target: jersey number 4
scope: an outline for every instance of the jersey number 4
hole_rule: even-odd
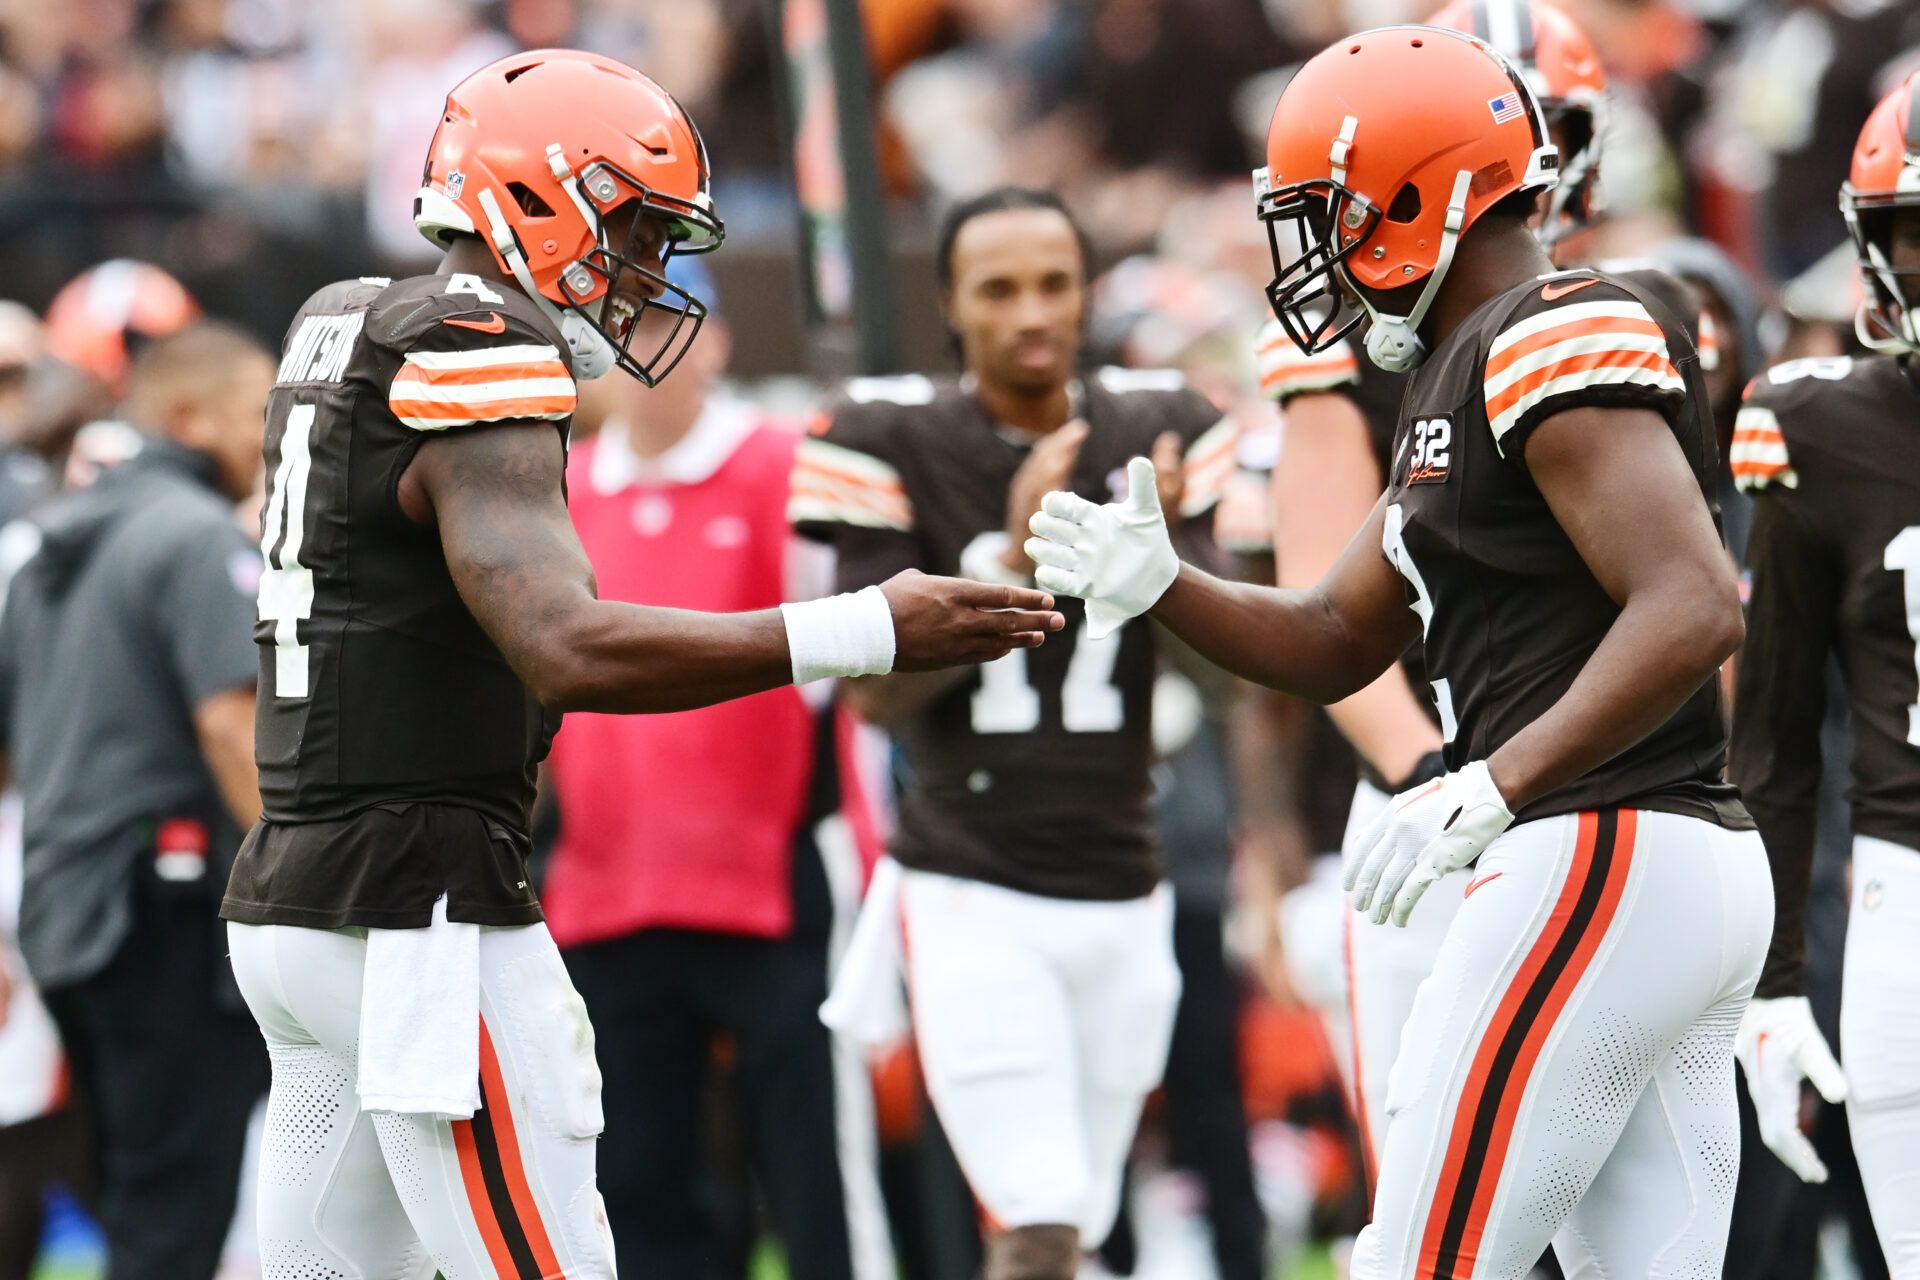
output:
[[[298,623],[311,617],[314,600],[313,572],[301,564],[311,460],[311,437],[316,409],[311,402],[290,407],[280,445],[280,453],[262,523],[261,550],[266,563],[259,585],[258,618],[275,623],[275,656],[274,695],[283,698],[306,698],[309,692],[308,647],[299,641]]]
[[[1115,732],[1124,726],[1124,706],[1121,691],[1111,683],[1124,628],[1096,641],[1082,628],[1077,635],[1061,690],[1062,721],[1067,732]],[[1016,649],[980,668],[980,685],[971,697],[971,728],[978,734],[1004,734],[1030,732],[1039,726],[1041,718],[1040,694],[1029,681],[1026,650]]]

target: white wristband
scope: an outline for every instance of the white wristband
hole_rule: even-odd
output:
[[[979,582],[1018,587],[1032,587],[1032,578],[1007,567],[1003,557],[1011,542],[1007,534],[999,529],[980,533],[971,540],[962,551],[958,563],[959,575]]]
[[[885,674],[891,671],[895,655],[895,634],[890,605],[877,585],[858,591],[805,602],[782,603],[781,607],[787,636],[794,684],[798,685],[825,678]]]

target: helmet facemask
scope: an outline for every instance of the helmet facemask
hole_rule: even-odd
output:
[[[1899,212],[1910,211],[1912,217],[1920,217],[1920,182],[1914,190],[1874,195],[1860,195],[1849,186],[1842,187],[1841,209],[1853,241],[1865,295],[1855,320],[1856,335],[1870,350],[1890,354],[1907,354],[1920,350],[1920,267],[1897,268],[1893,263],[1892,248],[1894,221]]]
[[[575,179],[557,152],[549,152],[555,174],[594,232],[595,246],[561,273],[557,282],[564,306],[597,333],[611,354],[611,364],[651,387],[673,370],[693,342],[710,311],[705,302],[667,279],[664,268],[673,255],[709,252],[720,245],[725,233],[703,192],[695,203],[657,193],[615,165],[602,160],[590,165]],[[655,229],[664,233],[664,247],[656,253],[646,251]],[[620,246],[613,245],[616,215],[627,216]]]
[[[1264,170],[1256,172],[1257,214],[1266,229],[1275,275],[1265,289],[1272,311],[1295,346],[1307,355],[1322,352],[1337,344],[1367,318],[1368,312],[1340,265],[1371,233],[1383,215],[1362,196],[1336,181],[1317,179],[1270,188]]]
[[[1560,170],[1558,184],[1549,192],[1544,215],[1536,235],[1543,248],[1551,251],[1563,237],[1589,226],[1603,210],[1599,179],[1600,136],[1604,128],[1603,101],[1588,103],[1566,100],[1542,101],[1549,134],[1567,159]]]

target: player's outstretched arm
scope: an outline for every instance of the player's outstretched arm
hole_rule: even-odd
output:
[[[1380,551],[1384,505],[1382,498],[1318,584],[1301,590],[1224,581],[1186,563],[1150,614],[1211,661],[1254,682],[1320,703],[1340,702],[1367,687],[1386,671],[1419,635],[1418,617],[1409,609],[1399,579]]]
[[[1556,414],[1540,424],[1524,444],[1524,461],[1559,523],[1620,613],[1565,695],[1489,757],[1488,768],[1511,811],[1589,772],[1656,729],[1678,710],[1740,645],[1744,628],[1736,575],[1681,447],[1663,418],[1651,409],[1581,407]]]
[[[511,425],[437,437],[424,444],[402,480],[402,505],[436,524],[451,575],[467,606],[535,697],[551,709],[626,713],[687,710],[837,671],[923,670],[996,658],[1016,647],[1034,647],[1064,622],[1043,592],[906,573],[888,580],[860,611],[821,612],[847,599],[803,605],[804,626],[788,610],[711,614],[598,600],[591,569],[568,515],[561,486],[566,458],[557,432]],[[889,652],[877,652],[875,625],[885,641],[883,606],[891,621]]]
[[[1160,508],[1151,461],[1136,457],[1129,465],[1129,494],[1119,501],[1099,506],[1070,492],[1049,492],[1030,526],[1035,536],[1026,542],[1040,586],[1087,600],[1090,635],[1104,635],[1126,619],[1148,612],[1204,658],[1247,680],[1318,702],[1337,702],[1364,687],[1390,665],[1418,635],[1418,622],[1381,550],[1384,500],[1376,506],[1323,581],[1310,590],[1288,590],[1222,580],[1176,558]]]

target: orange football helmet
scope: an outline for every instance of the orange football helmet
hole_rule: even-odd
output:
[[[562,329],[579,375],[594,378],[617,366],[650,386],[668,373],[690,345],[707,313],[706,304],[668,281],[661,269],[667,256],[715,250],[725,237],[709,193],[709,163],[699,132],[680,105],[652,79],[613,59],[581,51],[550,49],[517,54],[486,66],[452,89],[428,155],[415,208],[415,225],[442,249],[458,234],[476,235],[489,245],[499,263]],[[635,200],[639,204],[620,245],[612,243],[608,217]],[[628,349],[644,329],[652,355],[642,359]],[[641,253],[662,229],[664,252]]]
[[[1425,352],[1416,331],[1437,293],[1462,233],[1490,208],[1515,192],[1551,188],[1557,180],[1557,158],[1540,104],[1520,71],[1485,43],[1465,33],[1433,27],[1395,25],[1341,40],[1306,63],[1282,92],[1268,130],[1266,168],[1255,173],[1258,217],[1267,225],[1276,274],[1267,291],[1275,313],[1296,345],[1309,354],[1327,349],[1366,319],[1371,321],[1366,345],[1373,362],[1391,371],[1412,368]],[[1355,284],[1379,293],[1425,283],[1405,315],[1385,315]]]
[[[1865,296],[1856,315],[1856,334],[1872,350],[1895,353],[1920,351],[1920,320],[1902,280],[1920,280],[1920,270],[1895,268],[1891,261],[1892,217],[1900,209],[1920,209],[1920,75],[1913,76],[1882,99],[1871,113],[1856,142],[1848,179],[1841,186],[1839,203],[1855,249]],[[1920,299],[1920,284],[1910,286]]]
[[[1521,71],[1539,100],[1562,153],[1558,183],[1550,196],[1538,238],[1549,248],[1566,234],[1589,224],[1601,210],[1598,169],[1606,117],[1607,82],[1597,54],[1584,32],[1571,18],[1544,0],[1454,0],[1430,20],[1433,25],[1467,32],[1487,42]]]
[[[46,314],[46,342],[52,354],[97,376],[117,393],[134,358],[144,344],[179,332],[201,316],[200,307],[182,284],[160,267],[130,259],[112,259],[88,269],[62,287],[50,303]]]

